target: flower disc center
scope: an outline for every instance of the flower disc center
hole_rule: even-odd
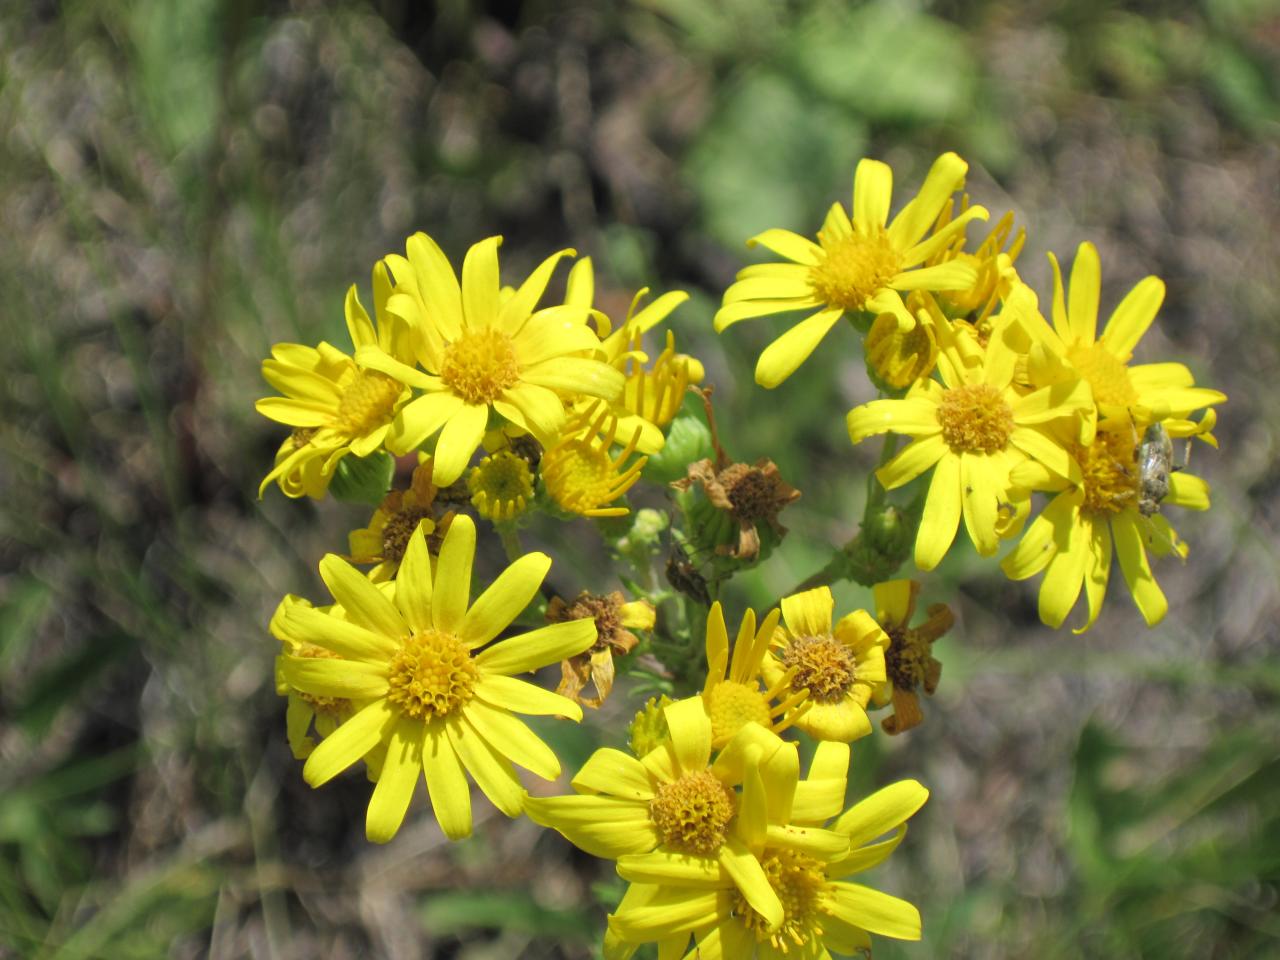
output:
[[[1069,347],[1067,353],[1068,359],[1082,377],[1089,382],[1096,402],[1100,405],[1130,407],[1138,401],[1138,395],[1131,382],[1127,366],[1107,350],[1101,343],[1085,344],[1077,342]]]
[[[445,348],[440,374],[445,385],[471,404],[490,404],[519,381],[520,368],[511,338],[502,332],[490,328],[477,331],[468,331]]]
[[[427,720],[447,716],[471,700],[480,673],[466,648],[454,634],[432,629],[408,636],[390,664],[388,699],[410,717]]]
[[[797,638],[789,644],[782,658],[785,667],[797,669],[790,686],[797,691],[807,688],[812,699],[824,703],[837,703],[844,699],[855,681],[855,658],[850,650],[830,635]]]
[[[369,370],[353,370],[344,379],[343,388],[336,417],[337,425],[353,436],[370,432],[391,420],[396,402],[404,389],[403,385],[394,379],[380,372]]]
[[[707,856],[714,855],[724,842],[728,825],[736,809],[736,799],[733,792],[707,769],[660,785],[650,805],[650,815],[664,844],[673,850]]]
[[[817,297],[828,304],[852,311],[865,311],[867,302],[879,290],[885,288],[900,269],[901,257],[889,242],[887,234],[883,232],[871,237],[857,234],[833,237],[825,231],[820,231],[819,240],[826,255],[821,263],[810,268],[809,282]]]
[[[1119,433],[1099,432],[1092,446],[1076,448],[1075,453],[1083,474],[1084,510],[1096,514],[1106,515],[1120,512],[1127,507],[1136,506],[1138,495],[1138,475],[1134,459],[1133,443]]]
[[[714,685],[706,696],[706,706],[712,723],[713,743],[719,744],[727,741],[749,722],[755,722],[767,728],[771,726],[770,710],[763,694],[754,682],[749,685],[734,681],[724,681]]]
[[[735,888],[732,897],[733,913],[760,942],[770,942],[779,952],[788,953],[791,946],[803,947],[814,937],[819,937],[823,934],[821,907],[827,885],[827,878],[820,862],[813,857],[786,849],[772,851],[760,861],[772,888],[782,903],[784,914],[782,926],[775,933],[770,933],[768,923]]]
[[[963,386],[945,390],[938,407],[937,416],[943,439],[954,453],[976,453],[991,454],[1006,448],[1015,426],[1012,409],[999,391],[988,383]]]

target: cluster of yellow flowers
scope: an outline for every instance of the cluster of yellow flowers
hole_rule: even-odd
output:
[[[953,215],[968,166],[953,153],[937,159],[917,195],[889,222],[892,176],[886,164],[864,158],[856,169],[852,219],[837,202],[814,242],[788,231],[769,230],[752,240],[793,261],[747,267],[728,291],[714,321],[720,331],[746,318],[812,308],[818,311],[776,340],[760,357],[755,379],[774,388],[799,367],[842,315],[866,326],[866,363],[886,397],[857,407],[846,418],[853,443],[887,431],[912,441],[875,473],[881,484],[891,491],[933,470],[915,541],[915,566],[931,571],[950,550],[961,520],[979,555],[995,554],[1001,541],[1024,537],[1000,565],[1011,578],[1024,579],[1044,571],[1039,607],[1044,622],[1060,627],[1084,590],[1088,609],[1082,630],[1096,621],[1108,583],[1113,545],[1126,583],[1148,625],[1163,618],[1168,604],[1152,574],[1148,554],[1186,556],[1187,548],[1159,510],[1164,505],[1208,509],[1208,486],[1175,465],[1172,439],[1197,437],[1215,445],[1213,405],[1227,400],[1220,391],[1198,387],[1185,364],[1170,362],[1131,364],[1134,348],[1155,319],[1165,288],[1155,276],[1144,279],[1122,300],[1098,335],[1101,275],[1098,255],[1091,243],[1080,244],[1067,290],[1055,257],[1051,326],[1014,266],[1025,237],[1021,232],[1006,251],[1013,217],[1005,215],[973,254],[964,251],[962,229],[969,220],[987,220],[987,211],[962,199],[960,216]],[[1034,491],[1054,496],[1023,535]]]
[[[472,782],[502,814],[527,817],[615,866],[629,886],[608,920],[603,955],[621,959],[654,942],[661,958],[816,957],[870,950],[870,934],[917,940],[922,922],[913,905],[846,879],[884,861],[929,793],[913,779],[893,784],[845,810],[851,743],[873,732],[869,711],[892,706],[880,728],[898,735],[923,721],[918,694],[933,694],[942,672],[932,646],[955,622],[946,604],[933,603],[913,626],[921,583],[892,577],[913,537],[916,568],[931,571],[951,548],[961,521],[982,556],[1021,536],[1001,567],[1016,580],[1044,571],[1039,604],[1044,621],[1060,626],[1084,588],[1091,625],[1106,591],[1113,541],[1123,575],[1148,623],[1166,612],[1147,553],[1187,555],[1162,506],[1208,507],[1207,484],[1175,467],[1173,438],[1213,440],[1213,405],[1225,400],[1176,363],[1130,364],[1133,349],[1159,310],[1164,286],[1148,277],[1125,298],[1096,336],[1100,273],[1096,251],[1082,244],[1066,291],[1055,259],[1051,326],[1013,265],[1026,239],[1007,214],[971,253],[964,228],[988,212],[959,196],[967,166],[952,153],[937,159],[919,193],[890,221],[892,178],[887,165],[864,159],[856,170],[852,214],[834,204],[815,242],[781,229],[753,239],[792,262],[748,266],[726,293],[715,328],[790,309],[815,311],[763,351],[755,379],[771,389],[793,374],[843,316],[862,338],[869,375],[882,396],[847,413],[853,443],[879,433],[912,438],[900,452],[888,436],[860,547],[873,608],[837,617],[830,581],[853,574],[836,561],[760,618],[747,609],[732,640],[717,594],[727,578],[762,561],[786,531],[777,515],[800,496],[770,460],[736,464],[719,442],[701,362],[677,352],[672,332],[652,358],[641,339],[688,297],[672,291],[645,305],[643,289],[619,325],[596,307],[591,260],[572,266],[561,303],[541,305],[564,250],[544,260],[518,288],[500,284],[497,237],[471,246],[458,276],[434,240],[420,232],[373,268],[374,320],[350,288],[344,308],[353,348],[277,344],[262,372],[282,395],[258,401],[259,412],[292,428],[265,480],[291,497],[337,495],[378,504],[343,556],[328,554],[319,564],[332,604],[285,596],[271,621],[289,742],[313,787],[362,762],[373,785],[365,824],[370,841],[388,842],[402,825],[421,779],[442,833],[454,840],[472,833]],[[636,714],[621,746],[596,750],[561,797],[528,791],[516,767],[551,782],[562,774],[557,755],[521,718],[540,715],[576,722],[610,695],[619,665],[661,692]],[[630,593],[543,595],[551,557],[520,549],[519,532],[535,516],[595,518]],[[483,591],[471,588],[478,533],[473,514],[493,524],[509,564]],[[933,470],[917,511],[884,507],[883,495]],[[624,498],[643,475],[664,491],[666,508],[630,510]],[[555,692],[515,676],[559,663],[562,677]],[[797,735],[817,743],[804,778]],[[401,456],[409,485],[390,489]],[[1035,492],[1052,498],[1029,524]]]

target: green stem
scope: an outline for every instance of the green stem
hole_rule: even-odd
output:
[[[514,524],[506,523],[498,523],[495,527],[500,537],[508,562],[513,563],[523,555],[523,551],[521,545],[518,532]]]

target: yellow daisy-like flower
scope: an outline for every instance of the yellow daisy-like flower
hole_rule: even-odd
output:
[[[282,662],[278,656],[276,666],[277,694],[287,697],[286,720],[286,734],[295,759],[306,759],[316,746],[311,734],[313,727],[318,737],[323,739],[354,714],[356,707],[350,699],[314,696],[289,685],[282,672]],[[293,656],[304,657],[333,658],[337,656],[326,649],[309,643],[293,632],[287,624],[286,612],[291,606],[299,605],[310,608],[312,604],[304,598],[287,594],[281,601],[271,619],[269,629],[273,636],[281,642],[283,650]]]
[[[375,510],[367,527],[349,533],[350,563],[374,565],[368,576],[376,583],[393,578],[406,549],[411,535],[421,523],[433,552],[437,552],[444,531],[436,526],[446,527],[452,514],[447,514],[437,522],[434,506],[437,489],[431,482],[431,464],[426,461],[414,469],[409,489],[391,491]]]
[[[871,952],[870,933],[911,941],[921,938],[919,911],[909,903],[847,879],[884,861],[905,837],[906,822],[927,801],[928,791],[916,781],[903,781],[887,787],[835,817],[824,830],[823,825],[840,811],[849,756],[847,744],[821,743],[817,749],[808,779],[796,785],[793,806],[784,816],[795,830],[823,841],[805,846],[774,843],[772,822],[780,815],[771,805],[787,797],[785,789],[769,790],[763,819],[768,826],[742,829],[756,838],[752,848],[783,908],[781,923],[760,914],[729,881],[672,872],[631,884],[610,921],[604,947],[606,960],[626,960],[641,943],[657,941],[661,957],[681,957],[692,933],[696,942],[684,960],[781,960],[788,957],[827,958],[830,951],[845,953]]]
[[[1089,617],[1076,633],[1089,629],[1099,616],[1108,583],[1113,553],[1118,557],[1125,583],[1148,626],[1156,624],[1165,616],[1169,603],[1155,579],[1147,553],[1186,555],[1187,548],[1167,521],[1159,512],[1147,517],[1140,511],[1140,479],[1132,437],[1122,432],[1099,432],[1092,445],[1075,449],[1083,473],[1080,482],[1063,487],[1028,528],[1020,544],[1001,562],[1002,569],[1011,579],[1020,580],[1045,572],[1039,594],[1039,615],[1045,623],[1056,628],[1063,623],[1084,589]],[[1209,486],[1202,479],[1181,471],[1169,474],[1169,491],[1160,504],[1204,511],[1209,507]],[[1043,477],[1024,481],[1047,487]]]
[[[721,604],[717,600],[709,610],[705,636],[708,671],[701,695],[712,723],[713,747],[722,747],[748,723],[754,722],[779,734],[803,713],[797,709],[807,702],[805,690],[793,691],[790,686],[796,670],[787,670],[778,681],[767,689],[760,682],[763,662],[781,616],[778,609],[771,610],[757,628],[755,612],[749,609],[745,612],[730,654],[729,638]]]
[[[366,704],[311,751],[302,773],[309,784],[318,788],[382,743],[388,749],[368,809],[365,832],[371,841],[386,842],[399,830],[419,779],[424,773],[431,802],[444,834],[452,839],[468,836],[473,826],[467,772],[496,807],[512,817],[522,810],[523,791],[513,763],[549,780],[559,776],[560,765],[553,751],[518,719],[517,713],[581,719],[581,708],[572,701],[511,676],[553,663],[589,648],[596,638],[590,619],[553,625],[490,644],[533,599],[551,563],[546,554],[530,553],[513,562],[475,602],[468,605],[475,540],[475,522],[461,514],[449,526],[434,572],[421,527],[413,533],[389,596],[335,554],[323,558],[319,573],[345,613],[342,617],[296,605],[283,614],[289,631],[337,657],[282,656],[281,674],[293,688],[315,697],[344,698]]]
[[[533,821],[557,830],[576,845],[594,855],[617,860],[621,877],[645,885],[669,878],[697,884],[721,884],[733,890],[774,929],[782,922],[785,908],[772,888],[757,853],[766,841],[786,850],[819,852],[831,859],[847,852],[847,842],[830,832],[793,825],[795,817],[829,802],[834,792],[825,782],[796,803],[797,749],[754,723],[744,727],[712,761],[712,724],[699,697],[670,704],[664,709],[670,740],[639,760],[614,749],[597,750],[572,782],[581,795],[526,799],[526,811]]]
[[[575,415],[560,438],[545,451],[539,466],[539,473],[547,493],[560,508],[568,512],[590,517],[622,516],[630,512],[626,506],[608,506],[625,494],[637,481],[648,458],[642,455],[626,466],[627,460],[636,452],[640,435],[638,428],[620,452],[615,456],[610,452],[618,436],[619,422],[604,405],[597,404],[584,413]]]
[[[1002,334],[993,336],[983,351],[967,338],[958,339],[949,321],[939,314],[932,317],[941,348],[938,367],[943,383],[932,380],[918,382],[903,399],[879,399],[851,410],[846,420],[852,442],[889,431],[913,437],[914,441],[875,474],[886,489],[898,488],[932,468],[933,472],[915,545],[915,563],[920,570],[933,570],[953,543],[962,515],[968,535],[981,555],[995,554],[1003,521],[1001,511],[1008,498],[1010,470],[1031,457],[1058,476],[1079,480],[1079,468],[1064,445],[1068,438],[1090,433],[1092,405],[1087,385],[1077,379],[1054,384],[1024,396],[1013,383],[1018,356]]]
[[[689,298],[684,291],[670,291],[640,307],[649,290],[645,287],[635,294],[624,320],[616,329],[607,315],[594,307],[595,290],[593,264],[588,256],[575,263],[569,274],[565,303],[589,312],[596,324],[604,359],[628,378],[622,394],[611,408],[618,421],[619,435],[626,437],[640,429],[637,449],[644,454],[657,453],[664,445],[663,430],[678,412],[688,385],[701,382],[705,374],[702,364],[693,357],[675,353],[673,333],[667,332],[667,348],[655,360],[650,370],[643,369],[649,358],[640,347],[643,335],[669,317],[673,310]],[[580,413],[592,404],[584,398],[575,406]]]
[[[907,203],[889,224],[893,171],[884,163],[866,158],[859,162],[854,179],[852,219],[839,202],[831,207],[816,242],[786,230],[771,229],[751,239],[749,245],[762,245],[793,262],[752,265],[739,272],[737,281],[726,291],[723,305],[713,320],[718,333],[743,320],[787,311],[819,309],[772,343],[760,356],[755,373],[757,383],[768,388],[777,387],[804,362],[835,323],[847,313],[893,314],[907,330],[916,324],[902,302],[901,293],[913,290],[968,290],[975,284],[978,274],[973,264],[955,259],[925,267],[925,262],[952,243],[971,219],[987,219],[985,208],[970,207],[941,229],[925,238],[950,196],[962,186],[968,164],[952,152],[937,158],[917,196]]]
[[[893,390],[903,390],[932,373],[937,363],[938,345],[932,321],[927,311],[922,311],[916,300],[919,294],[913,293],[907,297],[907,308],[912,308],[918,319],[914,326],[904,329],[895,315],[886,313],[879,315],[873,323],[863,343],[867,365],[881,384]]]
[[[1164,298],[1165,286],[1155,275],[1144,278],[1123,299],[1110,316],[1100,337],[1097,333],[1101,273],[1097,249],[1087,241],[1078,247],[1071,274],[1069,290],[1065,290],[1057,258],[1050,254],[1054,275],[1052,328],[1036,310],[1022,311],[1020,322],[1033,341],[1028,367],[1033,383],[1042,384],[1078,375],[1089,383],[1098,412],[1098,428],[1130,433],[1134,422],[1139,430],[1151,423],[1168,419],[1185,419],[1196,410],[1226,401],[1225,393],[1194,386],[1194,377],[1184,364],[1171,362],[1129,365],[1134,349],[1154,320]]]
[[[977,332],[986,329],[990,317],[1001,297],[1007,296],[1012,283],[1018,279],[1014,265],[1025,244],[1026,230],[1021,228],[1013,234],[1013,212],[1006,212],[995,224],[973,252],[966,252],[963,234],[957,235],[930,259],[930,265],[958,260],[971,263],[977,274],[974,284],[966,289],[937,292],[935,296],[942,304],[946,315],[953,319],[963,319]],[[949,200],[935,223],[935,231],[944,230],[952,221],[954,202]],[[961,198],[960,213],[969,208],[968,195]]]
[[[483,458],[468,474],[467,484],[471,495],[471,503],[480,515],[495,523],[508,523],[525,512],[533,496],[533,474],[526,459],[508,449],[503,449]]]
[[[920,589],[920,583],[906,578],[877,583],[873,588],[877,620],[891,640],[885,654],[889,683],[873,697],[877,707],[892,702],[894,713],[882,721],[882,730],[891,735],[899,734],[916,726],[923,721],[917,690],[922,689],[928,696],[934,693],[941,676],[942,665],[932,654],[932,645],[954,625],[954,616],[945,604],[929,605],[926,622],[914,627],[910,626]]]
[[[782,685],[787,695],[808,691],[803,703],[794,708],[796,726],[816,739],[849,742],[872,732],[866,709],[873,695],[886,681],[885,653],[890,639],[866,610],[854,611],[833,624],[834,599],[829,587],[823,586],[781,599],[782,622],[770,640],[771,652],[762,660],[763,677],[771,689]]]
[[[260,399],[255,405],[260,414],[295,429],[278,451],[274,467],[260,484],[259,497],[275,481],[287,496],[322,498],[339,461],[349,453],[362,458],[382,448],[398,412],[412,396],[406,382],[386,373],[360,368],[352,357],[324,342],[315,347],[296,344],[275,344],[271,359],[262,362],[263,377],[285,396]],[[402,324],[385,313],[390,287],[385,268],[380,263],[372,272],[378,321],[376,329],[360,302],[353,284],[344,302],[347,325],[354,347],[375,350],[396,361],[409,358],[408,335]]]
[[[597,357],[600,345],[596,334],[582,322],[583,310],[563,304],[534,311],[559,260],[573,251],[563,250],[546,259],[508,298],[500,295],[498,253],[501,237],[491,237],[471,247],[463,262],[461,284],[441,249],[423,232],[407,240],[407,257],[387,256],[397,285],[387,304],[388,312],[403,318],[413,332],[414,353],[425,373],[372,346],[357,351],[358,362],[426,392],[398,412],[387,445],[394,453],[408,453],[439,431],[434,457],[434,482],[443,487],[459,479],[482,440],[492,411],[547,444],[560,431],[566,418],[565,399],[586,395],[612,401],[620,395],[624,381],[622,373]]]

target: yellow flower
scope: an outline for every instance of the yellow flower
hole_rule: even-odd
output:
[[[619,422],[606,407],[598,403],[585,413],[575,415],[559,439],[545,451],[538,470],[548,495],[562,509],[568,512],[591,517],[623,516],[629,512],[626,506],[609,506],[635,484],[648,458],[643,456],[624,466],[637,448],[640,432],[636,430],[620,453],[615,456],[610,453],[618,434]]]
[[[753,238],[748,245],[760,244],[793,262],[752,265],[739,272],[737,281],[728,289],[714,321],[718,333],[745,319],[783,312],[819,308],[817,312],[790,329],[761,353],[756,369],[756,382],[770,389],[779,385],[810,355],[830,329],[846,313],[894,314],[906,330],[917,322],[906,310],[899,293],[914,290],[967,290],[975,284],[977,272],[972,264],[955,259],[930,266],[921,266],[951,243],[971,219],[987,219],[985,208],[970,207],[944,227],[925,238],[949,198],[963,183],[968,164],[951,152],[935,161],[919,192],[887,226],[892,190],[892,170],[884,163],[868,159],[860,161],[854,179],[852,218],[838,202],[829,211],[816,243],[787,230],[771,229]]]
[[[798,754],[794,744],[785,743],[757,724],[748,724],[712,759],[712,726],[700,698],[695,697],[665,706],[669,740],[638,760],[616,749],[598,749],[571,782],[580,795],[526,799],[526,813],[536,822],[557,830],[574,844],[596,856],[618,860],[618,874],[637,884],[674,882],[720,885],[733,890],[774,929],[784,920],[784,906],[772,888],[757,853],[767,842],[783,850],[818,852],[831,860],[847,853],[847,841],[828,831],[795,825],[807,815],[820,819],[834,799],[837,809],[843,794],[848,751],[836,785],[827,778],[797,798]],[[621,911],[613,919],[625,926],[633,920]]]
[[[874,321],[864,342],[864,350],[868,366],[883,385],[894,390],[903,390],[931,374],[937,363],[938,345],[932,321],[927,312],[912,311],[917,313],[917,321],[914,326],[904,329],[895,315],[887,313],[881,314]],[[915,293],[907,298],[908,307],[915,306]]]
[[[705,373],[702,364],[691,356],[675,353],[673,333],[667,332],[666,349],[655,359],[651,370],[643,369],[649,358],[641,349],[642,335],[667,319],[673,310],[689,298],[684,291],[671,291],[640,307],[649,290],[645,287],[636,293],[621,325],[614,329],[608,315],[594,308],[594,276],[591,258],[585,257],[575,263],[569,274],[565,303],[586,310],[596,322],[604,359],[627,377],[623,393],[610,408],[618,419],[619,434],[627,438],[640,429],[637,449],[644,454],[657,453],[664,445],[663,428],[668,425],[678,412],[688,385],[702,382]],[[578,401],[577,408],[581,413],[592,403],[589,399]]]
[[[656,622],[656,609],[648,600],[627,601],[619,590],[606,595],[596,595],[583,591],[574,601],[567,603],[558,596],[552,597],[546,612],[547,621],[553,623],[589,617],[596,623],[597,641],[588,651],[561,662],[562,678],[556,691],[590,708],[599,708],[611,692],[615,676],[614,655],[625,656],[636,647],[640,638],[631,630],[652,631]],[[588,683],[595,683],[596,697],[583,696],[582,691]]]
[[[846,744],[820,743],[807,779],[796,784],[790,798],[782,781],[767,792],[761,824],[739,828],[754,839],[749,846],[783,908],[781,920],[761,914],[726,877],[696,876],[691,871],[647,872],[644,882],[633,882],[609,922],[604,948],[606,960],[626,960],[641,943],[657,941],[661,957],[680,957],[692,933],[697,943],[685,960],[780,960],[784,957],[827,957],[829,950],[844,953],[871,952],[870,933],[913,941],[921,936],[920,914],[910,903],[846,879],[883,862],[906,836],[906,821],[925,803],[929,792],[916,781],[900,781],[870,796],[822,827],[842,806],[849,752]],[[774,825],[778,818],[790,823],[785,832],[805,835],[807,843],[780,843],[775,839],[784,832]],[[778,810],[776,804],[794,799],[789,811]],[[750,779],[742,794],[745,809],[751,785]]]
[[[483,458],[469,473],[467,482],[472,505],[482,517],[496,523],[510,522],[525,512],[533,495],[533,475],[527,460],[508,448],[500,450]]]
[[[414,469],[409,489],[391,491],[375,510],[367,527],[351,532],[349,536],[350,563],[375,565],[368,575],[375,582],[385,581],[394,576],[413,532],[421,522],[433,553],[437,552],[444,530],[438,529],[434,506],[437,489],[431,482],[431,466],[428,460]],[[447,514],[439,520],[439,526],[446,528],[453,514]]]
[[[936,296],[943,306],[945,314],[953,319],[963,319],[977,331],[984,330],[999,299],[1006,296],[1017,275],[1014,265],[1025,243],[1025,230],[1021,228],[1009,240],[1013,230],[1013,213],[1006,212],[972,253],[965,252],[963,234],[957,235],[930,259],[930,265],[958,260],[971,263],[977,272],[975,283],[966,289],[937,292]],[[948,200],[935,225],[935,231],[944,230],[952,220],[953,202]],[[961,199],[961,213],[969,208],[968,195]]]
[[[717,600],[709,610],[706,631],[707,677],[701,695],[712,722],[714,747],[722,747],[748,723],[754,722],[779,734],[803,713],[795,708],[806,702],[804,691],[794,692],[789,687],[795,671],[788,670],[777,683],[765,690],[760,681],[763,663],[780,618],[777,608],[767,614],[757,630],[755,612],[749,609],[745,613],[730,654],[729,638],[721,604]]]
[[[1098,412],[1098,429],[1131,433],[1131,422],[1140,430],[1147,424],[1168,419],[1184,419],[1194,411],[1228,399],[1219,391],[1194,386],[1194,377],[1184,364],[1167,362],[1130,366],[1133,350],[1152,323],[1164,299],[1164,283],[1152,275],[1141,280],[1111,313],[1101,337],[1097,335],[1101,264],[1095,246],[1086,242],[1079,245],[1072,270],[1069,290],[1065,291],[1057,259],[1049,254],[1054,274],[1053,327],[1035,310],[1022,311],[1020,322],[1033,341],[1029,364],[1031,380],[1040,385],[1078,376],[1089,383]]]
[[[878,707],[892,701],[894,713],[882,721],[882,730],[892,735],[905,732],[924,720],[916,691],[921,688],[928,696],[934,693],[941,676],[941,664],[932,654],[932,644],[954,625],[954,617],[945,604],[931,604],[927,611],[928,619],[917,627],[910,626],[920,588],[919,582],[908,579],[899,579],[876,584],[872,589],[876,605],[876,619],[890,638],[885,655],[889,683],[873,697]]]
[[[885,652],[890,638],[866,611],[856,610],[833,624],[834,599],[829,587],[823,586],[781,599],[782,625],[772,634],[770,654],[764,658],[762,666],[765,682],[773,689],[790,677],[787,694],[808,691],[804,701],[795,709],[795,726],[817,739],[849,742],[872,732],[865,710],[872,696],[886,681]]]
[[[565,422],[565,399],[585,395],[614,401],[623,390],[623,374],[598,358],[599,338],[581,321],[583,310],[562,304],[535,311],[558,261],[573,251],[561,251],[546,259],[510,297],[501,298],[497,250],[502,238],[493,236],[471,247],[463,262],[461,284],[441,249],[423,232],[407,240],[408,257],[387,256],[397,282],[387,310],[404,319],[413,333],[414,352],[425,373],[370,345],[357,352],[359,363],[426,391],[399,411],[387,444],[394,453],[408,453],[439,431],[434,457],[434,482],[443,487],[459,479],[482,440],[493,412],[548,444]]]
[[[386,594],[335,554],[323,558],[319,573],[345,613],[343,617],[298,605],[286,609],[283,620],[291,633],[338,656],[321,658],[283,655],[281,674],[291,686],[309,695],[363,701],[363,706],[311,751],[302,775],[312,787],[321,786],[382,743],[387,751],[367,812],[366,833],[371,841],[386,842],[399,830],[418,781],[424,774],[432,806],[444,833],[452,839],[468,836],[472,825],[468,771],[494,805],[511,817],[521,813],[523,790],[512,763],[550,780],[560,775],[557,756],[515,714],[520,713],[581,719],[581,709],[569,700],[511,676],[553,663],[589,648],[596,637],[591,620],[557,624],[490,644],[534,598],[551,562],[546,555],[534,552],[518,559],[468,607],[476,528],[470,517],[458,515],[449,527],[434,572],[421,527],[412,535],[395,581]]]
[[[298,344],[275,344],[271,358],[261,364],[264,378],[285,396],[260,399],[255,406],[263,416],[294,428],[277,453],[274,467],[260,485],[259,496],[275,481],[287,496],[322,498],[339,461],[349,453],[362,458],[382,448],[394,418],[412,394],[405,382],[383,372],[361,369],[351,357],[323,341],[316,348]],[[384,265],[378,264],[373,271],[377,328],[360,303],[353,284],[348,291],[344,307],[348,329],[355,348],[375,349],[396,360],[409,358],[408,335],[402,324],[386,313],[389,284]]]
[[[1010,470],[1032,457],[1058,476],[1079,479],[1079,468],[1064,445],[1070,438],[1090,431],[1092,407],[1087,386],[1078,380],[1064,381],[1023,396],[1012,382],[1018,357],[1004,335],[993,336],[983,351],[969,338],[958,338],[950,322],[937,313],[932,319],[941,347],[938,368],[943,383],[932,380],[917,382],[903,399],[879,399],[851,410],[846,420],[852,442],[889,431],[914,437],[914,441],[875,474],[886,489],[898,488],[933,467],[934,471],[915,544],[915,563],[920,570],[932,570],[950,549],[963,514],[965,528],[979,553],[988,556],[996,552],[1010,488]],[[1001,329],[1007,331],[1013,321],[1004,322]]]
[[[1163,620],[1169,604],[1153,575],[1147,553],[1186,555],[1187,548],[1165,518],[1158,513],[1145,517],[1139,509],[1139,472],[1135,462],[1133,436],[1123,432],[1099,432],[1093,444],[1075,449],[1083,473],[1079,483],[1055,485],[1061,490],[1030,525],[1018,546],[1001,563],[1003,571],[1017,581],[1045,572],[1039,594],[1039,615],[1044,622],[1056,628],[1063,623],[1084,589],[1089,617],[1076,633],[1089,629],[1099,615],[1108,583],[1114,547],[1124,580],[1148,626]],[[1209,509],[1209,487],[1202,479],[1181,471],[1169,475],[1169,493],[1161,503],[1197,510]],[[1045,477],[1024,481],[1045,487]]]

